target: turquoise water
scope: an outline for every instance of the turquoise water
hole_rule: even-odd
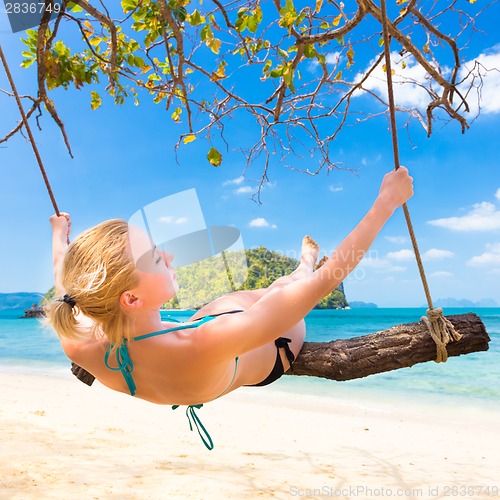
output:
[[[489,351],[451,358],[445,363],[437,364],[433,362],[416,365],[411,368],[375,375],[362,379],[341,383],[308,377],[284,377],[274,385],[282,390],[305,392],[320,395],[368,395],[375,398],[408,397],[421,399],[431,402],[444,399],[469,405],[486,404],[500,408],[500,308],[479,308],[471,311],[480,316],[491,338]],[[35,319],[18,319],[23,311],[0,311],[0,368],[7,369],[51,372],[69,370],[69,362],[65,356],[54,333],[46,329]],[[314,310],[307,317],[307,341],[326,341],[369,334],[398,324],[418,321],[426,310],[416,308],[378,308],[380,309]],[[171,315],[180,320],[187,320],[193,312],[176,312]],[[461,314],[470,310],[447,308],[445,314]]]

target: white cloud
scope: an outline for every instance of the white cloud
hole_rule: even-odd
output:
[[[485,53],[483,53],[473,60],[464,63],[459,72],[459,81],[465,79],[464,83],[460,86],[461,90],[465,93],[472,82],[479,92],[481,113],[500,113],[500,70],[500,44],[497,44]],[[471,108],[471,113],[476,114],[478,110],[478,100],[474,93],[472,98],[467,100]]]
[[[251,187],[249,186],[243,186],[235,190],[235,193],[238,194],[247,194],[252,192],[253,191]]]
[[[453,252],[447,250],[437,249],[433,248],[428,250],[422,254],[422,259],[427,261],[432,260],[442,260],[446,258],[450,258],[454,256]],[[386,256],[388,259],[401,262],[407,261],[411,261],[415,259],[415,255],[413,250],[409,249],[403,249],[398,251],[392,252],[388,252]]]
[[[395,252],[388,252],[386,256],[389,259],[399,261],[409,261],[415,259],[413,250],[407,249],[403,249]]]
[[[500,200],[500,187],[496,192],[495,194],[495,198],[499,200]]]
[[[244,182],[244,178],[245,177],[241,176],[234,179],[228,180],[224,182],[223,182],[222,186],[234,185],[238,185]]]
[[[335,51],[327,54],[326,55],[325,60],[327,64],[337,65],[340,61],[341,56],[341,52],[337,51]]]
[[[342,58],[342,55],[340,51],[335,51],[326,54],[325,59],[326,64],[335,66],[339,64]],[[312,70],[316,69],[319,65],[319,63],[316,58],[312,59],[311,58],[311,63],[310,70]]]
[[[447,250],[437,249],[433,248],[428,250],[422,254],[422,258],[426,260],[442,260],[446,258],[450,258],[456,255],[452,252]]]
[[[479,55],[475,59],[463,63],[459,71],[457,81],[464,80],[460,87],[463,94],[468,96],[467,100],[471,110],[469,116],[475,116],[479,108],[478,103],[479,98],[481,113],[500,113],[500,62],[500,43],[489,50]],[[430,88],[430,78],[427,72],[417,62],[412,56],[401,57],[397,52],[391,52],[391,66],[394,71],[393,80],[395,100],[398,105],[412,108],[425,109],[431,100],[426,88]],[[362,85],[364,89],[374,92],[387,100],[387,83],[386,74],[383,69],[385,63],[382,61]],[[358,73],[352,81],[359,82],[365,74],[367,69],[375,63],[375,57],[363,72]],[[443,72],[446,78],[451,70],[443,67]],[[472,85],[477,88],[468,93],[468,88]],[[358,96],[362,95],[363,91],[358,91],[353,95]],[[403,69],[403,60],[405,65]]]
[[[394,244],[404,244],[407,242],[407,238],[402,236],[386,236],[385,239]]]
[[[364,257],[358,266],[362,269],[365,268],[372,269],[379,272],[401,272],[406,271],[406,267],[398,266],[393,264],[388,260],[383,258],[373,257]]]
[[[405,68],[403,70],[403,58],[396,52],[391,52],[391,67],[395,73],[392,78],[393,82],[395,100],[398,105],[409,107],[425,108],[430,100],[427,91],[422,87],[427,85],[428,77],[427,73],[424,68],[420,66],[414,58],[406,56],[404,59]],[[387,99],[387,81],[386,74],[384,70],[384,62],[381,62],[366,80],[363,84],[363,88],[376,93]],[[354,82],[359,82],[365,74],[367,69],[373,66],[377,58],[374,58],[369,64],[365,71],[357,74],[354,78]],[[354,94],[358,97],[364,93],[361,90]]]
[[[454,276],[454,274],[450,272],[444,271],[437,271],[430,274],[430,276],[437,278],[449,278]]]
[[[250,221],[249,226],[252,227],[269,227],[273,229],[275,229],[278,227],[274,224],[270,224],[265,218],[260,217]]]
[[[333,193],[334,193],[338,192],[343,191],[343,187],[336,185],[333,184],[328,186],[328,190]]]
[[[189,219],[186,217],[163,216],[162,216],[160,216],[158,220],[162,223],[169,224],[183,224],[187,223]]]
[[[500,242],[490,244],[486,245],[487,251],[480,255],[472,257],[469,261],[466,262],[467,265],[475,267],[476,266],[491,266],[500,265]]]
[[[467,213],[460,217],[454,217],[444,218],[428,221],[428,224],[459,232],[474,231],[490,231],[500,229],[500,212],[492,203],[486,202],[482,202],[473,205],[473,208]]]

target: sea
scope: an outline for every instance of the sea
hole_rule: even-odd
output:
[[[285,376],[273,384],[273,388],[292,393],[303,393],[323,397],[353,398],[374,401],[401,402],[418,401],[422,403],[489,409],[500,411],[500,308],[475,308],[469,309],[449,308],[444,311],[446,315],[474,312],[481,318],[491,339],[488,351],[449,358],[446,363],[427,362],[411,367],[344,382],[339,382],[304,376]],[[21,318],[22,310],[0,311],[0,371],[44,374],[54,376],[70,377],[70,364],[63,352],[55,334],[38,320]],[[307,341],[327,341],[355,337],[370,334],[400,324],[419,321],[425,310],[420,308],[367,308],[344,310],[314,310],[306,317]],[[162,311],[165,320],[169,316],[185,322],[194,311]]]

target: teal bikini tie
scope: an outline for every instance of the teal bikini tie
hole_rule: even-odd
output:
[[[105,365],[109,370],[121,372],[128,387],[130,393],[133,397],[136,392],[136,385],[132,374],[134,366],[129,354],[127,346],[127,339],[124,339],[122,344],[115,350],[117,367],[116,368],[109,366],[109,358],[113,345],[108,346],[104,359]],[[194,410],[202,408],[202,404],[186,406],[186,413],[191,431],[195,426],[202,441],[208,450],[212,450],[214,446],[212,439],[207,430]],[[192,328],[201,324],[214,318],[216,316],[208,316],[196,321],[196,324],[182,324],[182,326],[176,328],[172,328],[135,337],[135,341],[141,340],[166,333],[171,331]],[[228,386],[216,399],[225,394],[230,388],[235,380],[238,364],[238,356],[235,359],[235,367],[232,379]],[[173,405],[171,409],[176,410],[180,405]],[[181,323],[173,318],[168,318],[174,321]]]
[[[212,450],[214,446],[212,439],[209,433],[205,427],[202,423],[198,415],[196,414],[195,409],[201,409],[203,406],[203,404],[199,404],[195,405],[191,405],[187,406],[186,411],[186,415],[188,419],[190,430],[193,431],[193,424],[195,426],[202,441],[208,450]],[[220,394],[215,399],[219,398],[227,392],[232,385],[236,376],[238,365],[239,358],[237,356],[235,359],[235,367],[232,379],[230,383],[226,389]],[[180,405],[173,405],[172,410],[178,409]]]
[[[203,406],[203,404],[196,405],[191,405],[187,406],[186,411],[186,415],[188,419],[190,430],[193,431],[193,426],[195,426],[202,441],[208,450],[213,450],[214,446],[212,439],[209,433],[202,423],[195,411],[195,409],[201,409]],[[172,410],[178,409],[180,405],[172,405]]]
[[[131,395],[134,396],[136,392],[136,385],[134,380],[132,374],[134,367],[133,363],[129,355],[128,349],[126,345],[126,338],[123,343],[116,349],[116,356],[117,368],[111,367],[109,364],[109,358],[112,346],[109,346],[106,352],[104,360],[105,366],[109,369],[113,371],[121,371],[122,374],[126,382]]]

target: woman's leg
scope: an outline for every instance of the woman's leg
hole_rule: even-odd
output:
[[[191,319],[194,320],[212,314],[218,314],[234,310],[246,310],[254,304],[267,293],[275,289],[281,288],[296,280],[307,278],[313,273],[318,255],[319,251],[319,247],[315,241],[307,235],[302,240],[302,245],[300,261],[298,267],[290,274],[279,278],[272,283],[269,287],[253,290],[244,290],[230,293],[202,307]]]
[[[298,267],[289,275],[284,276],[277,279],[268,287],[264,289],[266,292],[276,288],[280,288],[287,285],[292,282],[301,279],[309,277],[313,272],[315,268],[315,264],[319,253],[319,245],[310,237],[306,235],[303,239],[302,244],[300,261]]]

